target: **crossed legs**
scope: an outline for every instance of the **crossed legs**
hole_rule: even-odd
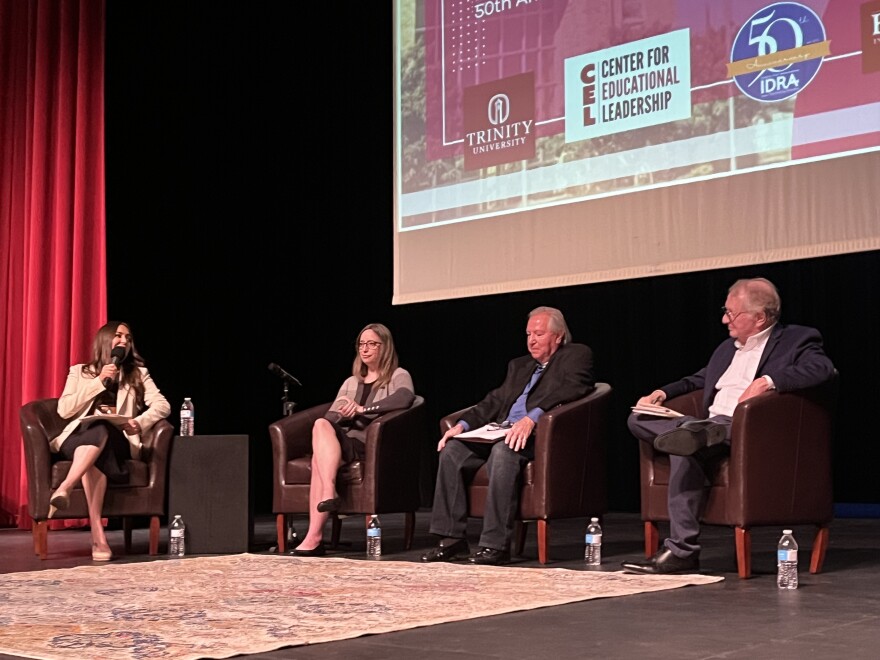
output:
[[[336,497],[336,479],[338,471],[342,464],[342,451],[334,426],[327,420],[322,418],[315,421],[312,432],[312,445],[313,453],[311,465],[312,471],[309,498],[309,529],[297,549],[308,551],[316,548],[322,541],[324,527],[329,516],[329,512],[318,512],[317,507],[319,502]]]
[[[663,545],[679,558],[699,556],[701,547],[698,541],[700,532],[699,519],[705,496],[708,483],[706,464],[721,451],[726,451],[727,445],[704,449],[692,456],[680,456],[669,454],[670,468],[667,503],[670,522],[670,533]],[[655,438],[662,433],[678,428],[683,423],[696,420],[696,418],[688,416],[673,419],[657,418],[645,415],[631,414],[628,419],[628,426],[632,434],[641,441],[649,442],[653,445]],[[717,416],[710,419],[722,424],[730,425],[730,417]]]
[[[67,505],[70,492],[81,479],[87,503],[92,540],[92,546],[93,556],[109,555],[110,549],[105,533],[102,520],[102,509],[107,486],[107,477],[94,465],[106,445],[106,436],[100,445],[84,445],[77,447],[74,452],[70,469],[65,479],[56,490],[51,500],[60,508]]]

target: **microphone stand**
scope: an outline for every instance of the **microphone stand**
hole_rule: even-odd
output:
[[[285,519],[284,523],[285,527],[286,545],[288,554],[298,545],[299,539],[291,516],[285,514]],[[293,414],[296,403],[288,400],[289,386],[287,379],[283,379],[283,394],[282,399],[284,416],[289,416]]]
[[[285,378],[283,381],[283,394],[282,398],[283,406],[283,415],[288,416],[293,414],[296,403],[288,400],[289,387],[288,383]]]

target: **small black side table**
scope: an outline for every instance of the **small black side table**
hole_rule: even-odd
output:
[[[191,436],[176,436],[172,443],[170,455],[168,524],[177,515],[182,515],[186,527],[186,554],[216,554],[249,552],[253,534],[253,510],[249,482],[249,435],[195,435]]]

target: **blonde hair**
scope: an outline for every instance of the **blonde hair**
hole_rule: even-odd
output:
[[[378,367],[379,375],[373,386],[377,388],[389,383],[394,372],[398,368],[399,362],[391,332],[385,325],[378,323],[372,323],[365,326],[358,334],[356,342],[356,352],[352,372],[354,377],[362,381],[368,372],[368,367],[362,360],[357,345],[365,331],[371,330],[378,335],[380,342],[380,349]]]

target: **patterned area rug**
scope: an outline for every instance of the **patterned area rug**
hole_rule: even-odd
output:
[[[45,660],[94,657],[130,660],[161,658],[225,658],[238,654],[265,652],[283,647],[318,643],[572,602],[714,583],[724,578],[698,575],[648,576],[554,568],[485,567],[465,565],[321,558],[306,559],[275,555],[243,554],[47,570],[0,575],[0,652]]]

